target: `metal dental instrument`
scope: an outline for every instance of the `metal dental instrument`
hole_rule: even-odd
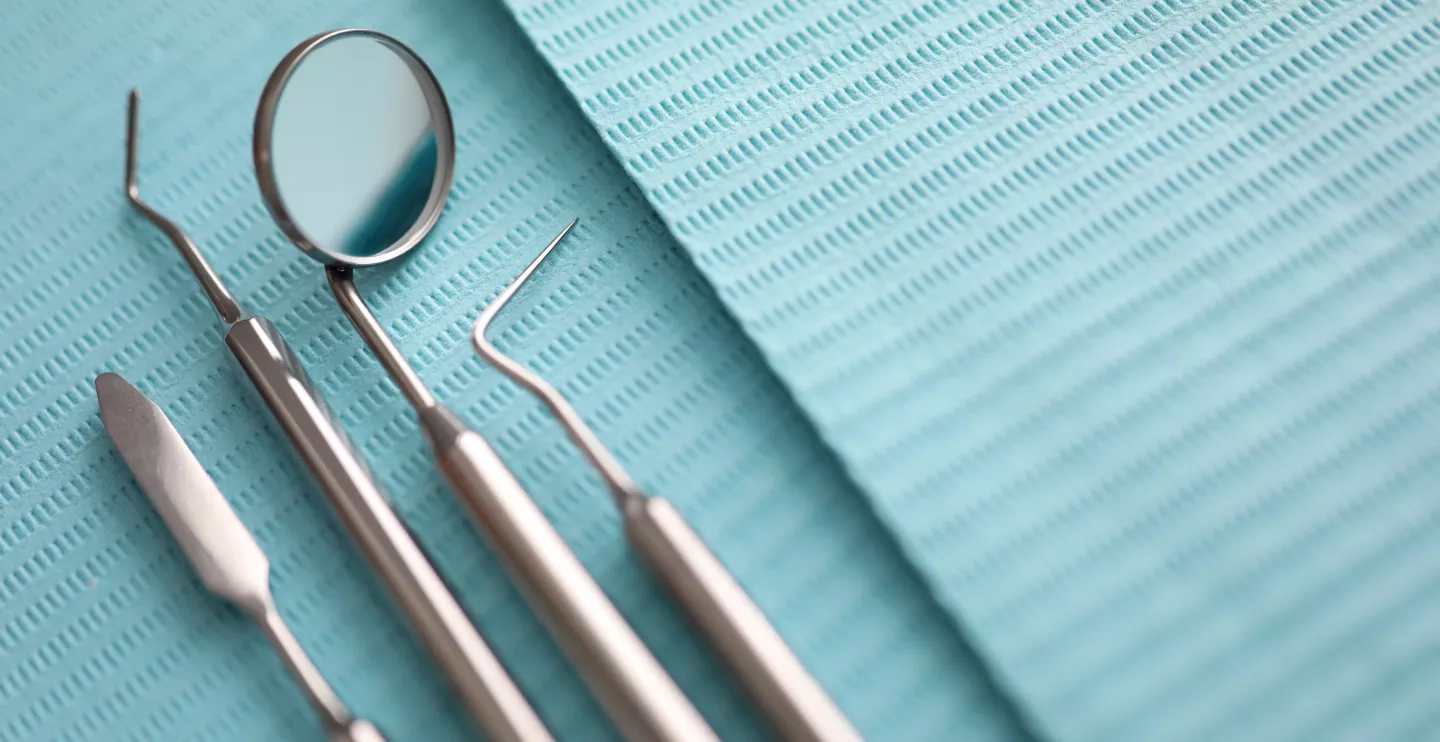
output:
[[[499,368],[505,375],[544,401],[603,479],[621,513],[626,537],[706,636],[712,646],[784,739],[793,742],[858,742],[862,738],[835,703],[801,663],[762,612],[675,507],[665,499],[645,494],[556,387],[497,349],[485,336],[493,320],[571,229],[573,223],[546,246],[507,288],[479,315],[471,338],[479,355]]]
[[[622,734],[634,742],[706,742],[717,737],[487,442],[435,399],[369,309],[352,280],[351,268],[396,259],[418,244],[434,226],[448,196],[454,169],[454,138],[448,106],[437,80],[419,57],[395,39],[373,31],[352,29],[313,36],[290,52],[278,66],[262,94],[255,123],[255,164],[264,200],[284,233],[306,253],[327,265],[326,276],[339,305],[415,410],[443,474],[501,559],[515,583]]]
[[[227,328],[225,342],[367,559],[478,725],[493,739],[511,742],[552,742],[552,737],[425,555],[390,503],[289,346],[271,321],[247,314],[237,303],[187,234],[140,199],[137,180],[139,93],[132,90],[129,101],[126,192],[132,204],[170,238],[196,276]]]
[[[209,592],[235,605],[260,626],[321,720],[329,742],[386,742],[384,737],[372,723],[353,717],[299,645],[278,611],[269,585],[269,564],[266,556],[162,410],[116,373],[103,373],[94,380],[104,426],[121,455]]]

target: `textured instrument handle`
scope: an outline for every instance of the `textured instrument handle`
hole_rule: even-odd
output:
[[[674,506],[664,498],[644,497],[627,507],[624,515],[627,537],[654,573],[659,576],[762,709],[786,742],[858,742],[862,739],[840,709],[799,661],[753,601]]]
[[[652,654],[487,442],[438,404],[421,412],[421,425],[434,447],[439,467],[486,536],[529,603],[626,739],[636,742],[701,742],[718,739],[705,721]]]
[[[248,318],[235,323],[225,335],[228,346],[368,560],[477,723],[491,739],[513,742],[553,742],[550,734],[392,508],[387,497],[368,470],[298,360],[272,323],[262,318]]]

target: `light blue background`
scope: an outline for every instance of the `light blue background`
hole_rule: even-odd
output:
[[[543,55],[857,482],[998,679],[1044,736],[1066,741],[1392,740],[1440,738],[1440,209],[1440,13],[1434,0],[847,0],[507,0]]]
[[[487,1],[194,3],[64,2],[6,6],[0,15],[0,259],[0,536],[0,740],[318,739],[319,728],[257,631],[202,591],[102,433],[90,382],[100,370],[119,371],[164,407],[270,554],[281,612],[347,701],[402,740],[462,739],[467,731],[452,701],[338,527],[226,362],[219,327],[172,247],[125,204],[121,191],[125,92],[143,88],[141,186],[148,199],[187,228],[244,303],[279,324],[492,641],[562,740],[614,736],[438,481],[402,401],[335,309],[316,265],[281,239],[260,203],[250,164],[250,116],[267,73],[291,45],[319,30],[352,25],[380,28],[411,44],[435,69],[455,110],[459,173],[447,212],[433,236],[401,266],[362,274],[360,288],[439,396],[487,433],[644,637],[727,740],[760,737],[751,714],[624,549],[607,497],[538,406],[474,359],[465,338],[476,311],[573,215],[583,224],[499,324],[501,344],[562,386],[640,480],[678,503],[864,731],[877,740],[1008,740],[1024,736],[943,613],[932,603],[858,493],[502,9]]]

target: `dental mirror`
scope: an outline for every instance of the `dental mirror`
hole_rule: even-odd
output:
[[[254,127],[254,159],[262,197],[283,233],[306,254],[327,266],[327,278],[340,306],[416,410],[435,406],[434,399],[376,320],[354,286],[351,268],[395,260],[419,244],[436,224],[453,181],[455,150],[450,111],[438,82],[426,64],[407,46],[386,34],[366,29],[345,29],[315,35],[300,44],[282,59],[262,91]]]
[[[713,731],[637,635],[489,444],[434,398],[369,309],[352,280],[352,268],[397,259],[421,242],[437,222],[453,179],[455,151],[450,113],[436,78],[414,52],[395,39],[375,31],[352,29],[318,35],[301,44],[281,61],[263,91],[256,118],[254,156],[262,196],[283,232],[305,253],[326,265],[326,277],[339,305],[414,409],[443,474],[546,626],[626,739],[716,741]]]
[[[255,127],[254,156],[261,193],[283,232],[306,253],[323,263],[355,266],[370,265],[397,258],[416,246],[435,225],[449,192],[454,172],[454,142],[450,113],[439,84],[422,60],[397,40],[374,31],[351,29],[322,34],[305,41],[282,60],[263,91]]]

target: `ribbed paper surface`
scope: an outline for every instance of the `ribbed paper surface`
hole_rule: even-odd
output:
[[[250,164],[251,119],[263,80],[289,47],[314,32],[351,25],[379,27],[412,44],[437,72],[454,110],[460,159],[454,192],[436,233],[399,267],[362,273],[359,287],[438,396],[487,434],[664,663],[727,740],[761,738],[754,715],[626,550],[607,494],[536,403],[483,366],[468,347],[475,313],[573,216],[583,223],[496,326],[500,344],[563,387],[639,480],[676,501],[862,729],[873,739],[1010,741],[1020,736],[1007,709],[836,463],[503,9],[494,2],[325,2],[8,3],[0,11],[0,417],[0,740],[320,740],[320,728],[256,628],[204,592],[102,431],[91,382],[100,370],[120,371],[166,410],[271,556],[279,605],[312,657],[355,711],[378,722],[394,741],[474,739],[473,732],[338,524],[230,365],[214,317],[173,248],[126,204],[121,189],[126,91],[143,88],[141,187],[147,198],[189,230],[243,303],[279,324],[495,647],[561,740],[614,739],[613,730],[523,604],[437,476],[409,412],[327,295],[320,268],[283,240],[260,203]]]
[[[1435,2],[1012,2],[509,0],[520,21],[605,139],[874,502],[983,655],[1043,731],[1064,740],[1403,739],[1440,735],[1440,193],[1440,23]]]

